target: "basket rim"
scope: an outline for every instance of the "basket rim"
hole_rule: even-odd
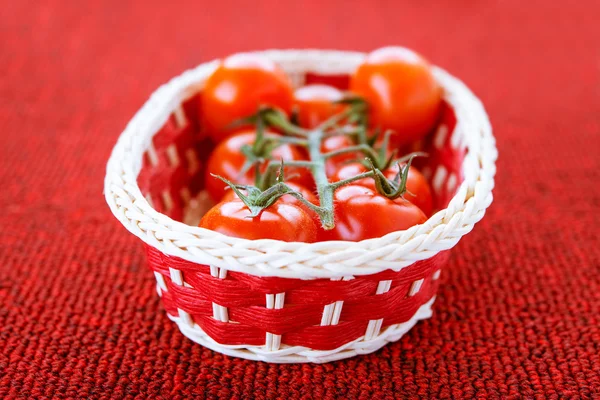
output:
[[[192,262],[260,276],[273,276],[293,278],[326,278],[371,274],[391,269],[398,270],[454,246],[483,216],[492,199],[497,151],[489,120],[481,102],[462,82],[442,69],[434,66],[434,75],[444,89],[444,98],[454,109],[457,121],[455,135],[460,133],[467,149],[462,167],[465,178],[446,208],[437,212],[424,223],[402,231],[393,232],[381,237],[358,242],[336,241],[310,243],[290,242],[269,239],[253,240],[234,238],[212,231],[178,222],[155,210],[142,194],[137,184],[137,176],[141,168],[142,158],[153,137],[181,103],[201,89],[203,82],[218,65],[219,60],[213,60],[186,71],[158,88],[134,116],[123,131],[112,151],[107,166],[104,187],[105,198],[113,214],[128,230],[147,244],[170,256],[175,256]],[[365,53],[333,50],[267,50],[255,52],[277,61],[286,72],[349,73],[365,58]]]

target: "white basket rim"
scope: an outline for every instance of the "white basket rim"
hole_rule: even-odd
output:
[[[157,89],[129,123],[119,138],[109,158],[104,185],[104,194],[111,211],[128,230],[149,245],[168,255],[179,257],[188,261],[256,275],[310,279],[372,274],[386,270],[399,270],[417,261],[429,258],[441,251],[450,249],[481,219],[492,200],[497,152],[488,117],[479,99],[460,81],[438,67],[434,67],[435,77],[444,88],[446,101],[454,108],[457,121],[455,130],[459,130],[468,151],[463,164],[465,179],[446,208],[438,212],[422,224],[378,238],[355,242],[335,241],[311,243],[287,242],[269,239],[251,240],[229,237],[216,232],[178,222],[152,208],[139,189],[136,179],[141,167],[143,154],[155,134],[181,102],[199,90],[204,80],[217,66],[217,59],[187,71]],[[364,59],[365,53],[330,50],[266,50],[259,53],[276,61],[288,72],[311,72],[327,74],[349,73]]]

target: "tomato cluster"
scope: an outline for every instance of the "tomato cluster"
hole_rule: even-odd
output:
[[[216,145],[206,164],[206,190],[217,204],[201,219],[200,226],[231,236],[250,239],[272,239],[307,242],[334,240],[357,241],[377,237],[424,222],[433,210],[431,190],[425,177],[405,159],[400,162],[396,156],[407,145],[422,138],[432,130],[437,122],[443,94],[427,61],[413,51],[398,47],[386,47],[370,53],[352,75],[348,92],[320,84],[307,85],[294,90],[288,77],[275,63],[258,55],[238,54],[226,58],[208,79],[202,92],[200,115],[204,127]]]

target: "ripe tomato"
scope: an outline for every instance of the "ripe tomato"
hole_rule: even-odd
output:
[[[421,174],[419,170],[411,166],[408,173],[407,180],[407,193],[405,193],[404,198],[419,207],[425,215],[430,216],[433,210],[433,200],[430,186],[425,177]],[[353,177],[368,170],[365,166],[359,163],[351,163],[340,168],[332,177],[333,182]],[[353,182],[353,184],[367,187],[375,191],[375,182],[373,178],[366,178]],[[394,179],[398,172],[398,167],[395,165],[383,171],[384,175],[389,179]]]
[[[250,217],[251,213],[247,206],[240,200],[222,202],[210,209],[201,220],[199,226],[208,229],[230,236],[254,240],[259,239],[274,239],[289,242],[306,242],[311,243],[315,241],[317,236],[317,228],[313,219],[307,212],[296,206],[278,201],[264,210],[257,217]]]
[[[293,182],[285,182],[289,187],[295,190],[303,195],[305,199],[314,204],[318,205],[319,201],[316,195],[310,190],[305,187]],[[295,197],[291,195],[283,195],[280,199],[283,203],[290,204],[298,206],[302,208],[305,207],[303,203]],[[239,199],[236,193],[232,190],[227,190],[221,201],[231,201]]]
[[[369,120],[372,125],[384,129],[391,129],[395,131],[393,138],[395,144],[401,146],[420,139],[432,129],[438,118],[442,97],[442,90],[434,77],[429,63],[417,53],[402,47],[385,47],[371,52],[351,77],[350,90],[364,98],[370,106]]]
[[[207,80],[202,93],[200,114],[202,121],[211,137],[216,143],[231,135],[229,125],[238,120],[247,117],[256,113],[260,105],[267,105],[276,107],[289,114],[293,101],[293,88],[287,76],[274,62],[259,55],[251,54],[236,54],[225,59]]]
[[[335,240],[358,241],[382,236],[395,231],[407,229],[417,224],[424,223],[428,219],[419,208],[406,200],[398,199],[393,201],[384,197],[365,187],[357,185],[347,185],[337,190],[334,196],[335,200],[335,227],[331,230],[319,229],[319,241]]]
[[[298,112],[298,121],[301,126],[310,129],[314,128],[332,116],[340,112],[344,109],[343,105],[333,103],[343,98],[343,93],[338,89],[328,85],[318,84],[312,84],[297,89],[294,94],[296,111]]]
[[[360,151],[355,153],[345,153],[330,158],[326,160],[325,168],[326,170],[327,176],[331,176],[346,162],[352,160],[359,159],[364,157]],[[321,153],[327,153],[349,147],[354,145],[353,141],[347,136],[342,135],[338,136],[327,137],[321,144]]]
[[[254,184],[255,174],[255,169],[251,168],[242,176],[238,176],[244,165],[246,158],[239,150],[245,145],[252,145],[256,137],[256,133],[254,129],[248,129],[240,132],[226,139],[217,145],[208,159],[205,174],[205,188],[208,192],[214,201],[220,201],[225,194],[225,189],[227,185],[218,179],[210,175],[211,173],[222,177],[238,184]],[[289,144],[283,144],[272,151],[271,156],[272,160],[281,160],[288,161],[305,159],[305,155],[303,151],[297,147]],[[290,178],[290,182],[296,182],[309,188],[312,184],[312,177],[308,171],[298,168],[285,168],[285,175]],[[267,166],[263,165],[263,170]]]

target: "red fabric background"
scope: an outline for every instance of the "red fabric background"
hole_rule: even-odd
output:
[[[427,6],[412,2],[267,2],[240,8],[232,1],[191,1],[176,7],[165,3],[34,1],[4,1],[0,13],[0,261],[0,398],[26,397],[87,398],[116,397],[180,397],[195,394],[207,397],[306,398],[362,397],[511,398],[592,398],[600,395],[600,245],[597,234],[600,223],[600,153],[600,31],[598,2],[590,0],[569,3],[508,1],[453,1]],[[154,290],[153,276],[145,267],[142,246],[113,219],[102,197],[102,181],[109,152],[127,121],[159,84],[199,62],[244,49],[312,47],[368,50],[392,42],[417,49],[464,80],[482,98],[490,114],[500,150],[495,204],[473,233],[458,244],[443,280],[433,318],[416,326],[404,339],[374,354],[325,365],[275,365],[239,360],[216,354],[184,338],[166,317]]]

